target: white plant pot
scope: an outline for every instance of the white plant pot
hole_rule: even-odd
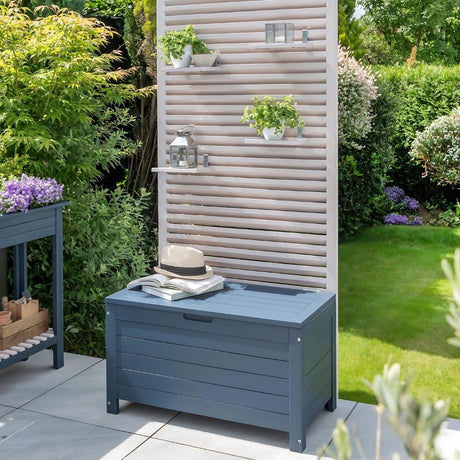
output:
[[[186,45],[184,53],[180,58],[175,58],[171,55],[170,57],[172,64],[174,68],[186,68],[190,66],[192,54],[192,45]]]
[[[218,55],[214,53],[208,54],[210,53],[206,54],[197,54],[192,55],[192,59],[196,67],[211,67],[215,66],[217,59]]]
[[[266,141],[267,140],[280,140],[283,138],[285,130],[284,126],[282,130],[279,134],[275,134],[275,132],[276,128],[264,128],[262,133]]]

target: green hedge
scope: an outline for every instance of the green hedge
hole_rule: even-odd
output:
[[[395,162],[389,174],[390,182],[403,188],[409,196],[413,196],[422,201],[454,202],[455,192],[451,187],[440,187],[428,179],[422,179],[423,168],[410,160],[409,152],[411,144],[418,132],[422,131],[440,116],[447,115],[456,107],[460,105],[460,65],[450,67],[418,64],[415,68],[404,66],[378,67],[379,77],[377,83],[379,87],[384,86],[388,88],[387,94],[391,95],[392,115],[392,127],[389,140],[395,154]],[[380,118],[387,115],[376,112],[376,124]]]

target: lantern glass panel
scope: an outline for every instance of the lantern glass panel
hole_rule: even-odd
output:
[[[188,146],[187,149],[187,163],[186,161],[187,166],[186,167],[192,168],[196,168],[197,166],[197,147],[193,145],[194,146]]]
[[[293,43],[294,41],[294,24],[292,23],[287,23],[285,24],[286,32],[285,30],[286,43]]]
[[[170,149],[170,166],[175,168],[179,167],[179,147],[175,146],[171,146]]]
[[[275,41],[275,24],[271,23],[267,23],[265,26],[265,35],[266,43],[269,44],[274,43]]]

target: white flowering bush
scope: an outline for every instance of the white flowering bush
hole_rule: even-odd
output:
[[[362,148],[359,144],[359,140],[365,137],[370,131],[372,127],[372,120],[374,116],[372,112],[372,103],[378,98],[378,92],[375,83],[375,76],[355,59],[346,48],[339,47],[338,52],[338,138],[339,146],[354,148]]]
[[[409,153],[412,158],[424,165],[425,169],[424,177],[430,175],[441,185],[451,184],[455,186],[460,186],[460,107],[454,110],[450,115],[444,116],[438,118],[414,139]]]

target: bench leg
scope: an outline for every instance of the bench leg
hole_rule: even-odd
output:
[[[301,453],[305,450],[306,444],[306,430],[302,431],[300,428],[299,430],[291,431],[289,433],[289,447],[291,451]]]
[[[119,412],[119,399],[115,398],[111,398],[108,393],[107,398],[107,413],[114,414],[118,414]]]

